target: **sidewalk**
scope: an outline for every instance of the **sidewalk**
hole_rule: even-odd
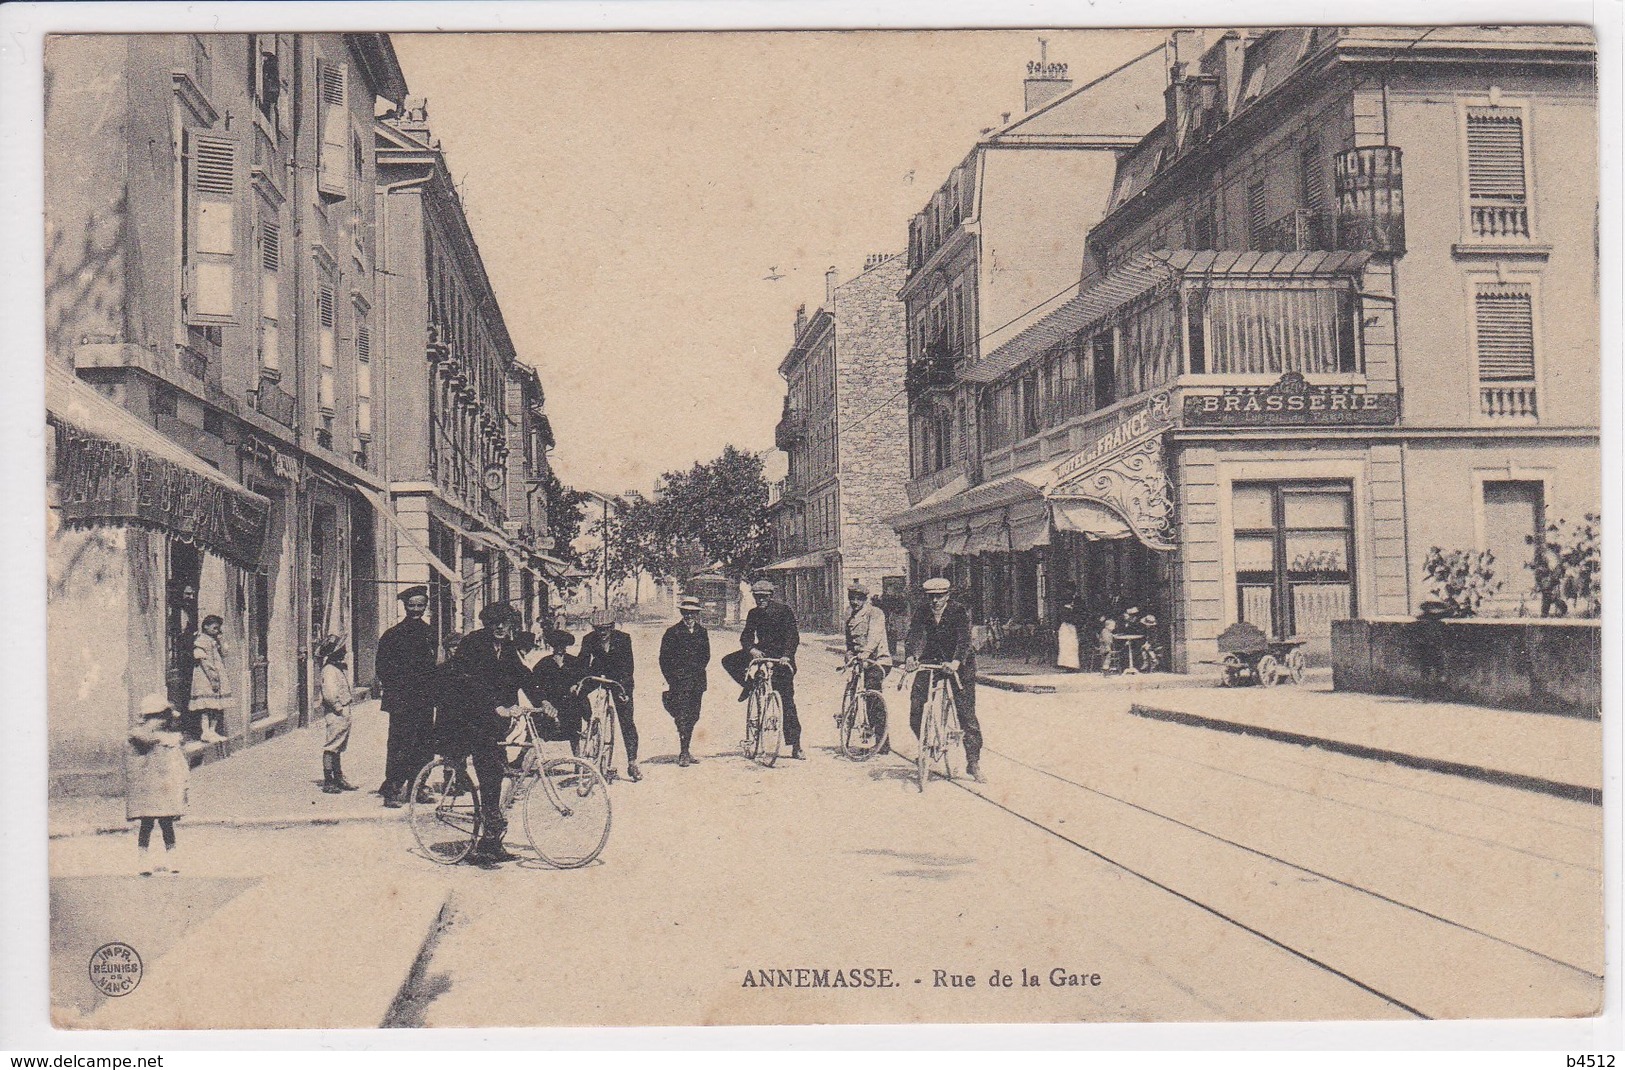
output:
[[[319,724],[298,729],[192,769],[189,782],[187,812],[181,821],[185,825],[266,826],[400,820],[405,811],[385,809],[374,791],[382,779],[388,719],[374,699],[356,706],[349,745],[343,756],[345,777],[361,790],[331,796],[321,792],[321,756],[323,730]],[[123,797],[58,797],[48,803],[49,838],[126,832],[134,827],[126,819]]]
[[[1475,779],[1600,805],[1603,779],[1602,725],[1600,721],[1404,698],[1330,691],[1329,684],[1310,681],[1305,687],[1245,688],[1171,691],[1132,705],[1131,712],[1139,716],[1215,730],[1256,736]]]

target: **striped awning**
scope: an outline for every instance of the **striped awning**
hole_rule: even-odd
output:
[[[1146,252],[1113,271],[1085,279],[1054,301],[1047,302],[989,339],[991,343],[1003,333],[1006,339],[991,345],[985,357],[961,374],[965,382],[992,383],[1026,362],[1165,285],[1189,276],[1240,278],[1311,278],[1353,274],[1362,269],[1372,254],[1362,251],[1265,252],[1226,250],[1165,250]]]

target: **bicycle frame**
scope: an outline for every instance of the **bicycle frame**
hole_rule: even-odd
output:
[[[950,746],[960,741],[961,731],[957,723],[957,695],[959,687],[956,674],[940,663],[918,663],[899,679],[898,689],[902,690],[906,681],[910,687],[920,672],[928,673],[929,684],[921,718],[917,743],[918,790],[923,792],[929,776],[929,765],[933,762],[940,763],[948,780],[954,778],[948,758]],[[954,715],[937,724],[938,711],[948,709],[950,704],[945,701],[938,701],[939,695],[946,699],[953,699]]]
[[[786,658],[774,658],[759,657],[752,658],[746,672],[746,680],[751,693],[748,697],[746,719],[746,737],[741,747],[746,757],[761,762],[761,738],[763,727],[759,711],[765,709],[768,703],[768,698],[774,691],[775,669],[782,667],[794,674],[794,665]]]

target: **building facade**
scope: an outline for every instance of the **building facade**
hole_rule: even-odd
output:
[[[383,370],[383,420],[389,445],[388,506],[398,585],[427,584],[441,637],[478,627],[478,612],[492,601],[514,602],[531,628],[549,605],[548,569],[563,566],[548,554],[546,479],[553,438],[540,379],[532,367],[519,361],[438,140],[430,133],[426,102],[414,97],[375,123],[380,250],[388,263],[380,288],[380,359]]]
[[[844,588],[859,579],[878,593],[906,576],[905,550],[885,520],[907,504],[895,475],[907,458],[907,405],[902,388],[907,349],[903,304],[896,297],[907,267],[903,255],[870,256],[863,273],[841,284],[832,268],[826,277],[826,303],[810,317],[798,308],[793,345],[778,369],[788,385],[775,442],[788,456],[787,475],[773,490],[770,518],[775,538],[775,562],[767,567],[805,627],[839,629],[846,612]]]
[[[1503,587],[1491,610],[1538,613],[1526,537],[1556,518],[1577,519],[1598,508],[1598,326],[1594,315],[1553,315],[1551,309],[1595,308],[1597,287],[1595,144],[1594,42],[1583,27],[1454,28],[1299,28],[1220,36],[1209,48],[1196,31],[1175,34],[1162,123],[1121,159],[1106,216],[1091,232],[1079,284],[1056,306],[1025,317],[963,379],[975,385],[982,422],[980,479],[962,493],[924,502],[899,520],[920,567],[973,577],[991,561],[977,531],[1005,522],[1021,532],[1029,575],[994,580],[1032,591],[1014,607],[1025,618],[1053,625],[1058,600],[1075,589],[1091,620],[1135,604],[1158,614],[1178,668],[1213,659],[1220,630],[1244,620],[1275,636],[1304,638],[1311,658],[1325,659],[1333,619],[1409,615],[1430,595],[1423,564],[1429,548],[1492,550]]]
[[[376,269],[370,131],[376,100],[400,100],[406,87],[387,36],[374,34],[57,36],[49,40],[46,111],[47,365],[75,375],[154,433],[124,452],[119,478],[77,485],[66,501],[58,471],[52,474],[61,507],[51,551],[61,585],[52,612],[52,770],[81,771],[87,784],[115,777],[128,717],[140,694],[165,687],[184,704],[191,681],[191,639],[202,616],[222,616],[234,702],[221,752],[300,723],[310,714],[315,678],[310,653],[322,635],[337,634],[349,641],[358,678],[369,679],[386,553],[375,537],[373,504],[383,461],[368,428],[367,347]],[[259,537],[238,544],[212,535],[195,502],[158,504],[186,484],[178,473],[187,454],[236,488],[218,506],[241,521],[265,507]],[[122,588],[120,607],[88,608],[88,603]],[[54,459],[71,470],[78,445]],[[153,479],[136,492],[120,481]],[[59,428],[59,447],[79,440]]]

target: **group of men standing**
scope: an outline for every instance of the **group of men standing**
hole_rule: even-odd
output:
[[[390,717],[385,775],[380,790],[388,807],[404,805],[416,774],[436,753],[470,759],[481,784],[500,783],[511,721],[506,713],[521,691],[545,714],[537,722],[543,738],[578,745],[589,692],[605,685],[614,688],[628,779],[641,780],[635,712],[635,659],[631,639],[608,609],[596,611],[579,654],[570,653],[576,638],[564,629],[546,629],[539,638],[520,632],[518,613],[507,603],[491,603],[480,612],[481,629],[448,641],[445,660],[440,660],[436,630],[427,620],[428,588],[414,585],[400,594],[405,617],[381,636],[376,659],[383,709]],[[923,585],[927,603],[913,616],[906,643],[908,669],[920,662],[945,664],[958,685],[958,706],[970,774],[980,781],[981,734],[975,707],[975,655],[966,607],[951,599],[948,581],[934,578]],[[721,665],[741,687],[740,701],[747,697],[749,664],[756,659],[774,659],[772,685],[782,699],[785,742],[793,759],[805,759],[795,692],[795,660],[801,637],[793,609],[775,598],[775,585],[761,579],[751,586],[756,602],[744,621],[739,649],[721,658]],[[706,690],[711,649],[698,598],[684,597],[679,605],[681,619],[662,635],[658,662],[667,687],[662,699],[677,728],[680,767],[693,765],[692,740]],[[853,584],[846,631],[848,654],[865,658],[877,688],[890,660],[884,614],[861,585]],[[501,818],[494,791],[483,796],[485,836],[475,854],[501,855]],[[910,725],[917,735],[929,681],[917,676],[911,697]]]

